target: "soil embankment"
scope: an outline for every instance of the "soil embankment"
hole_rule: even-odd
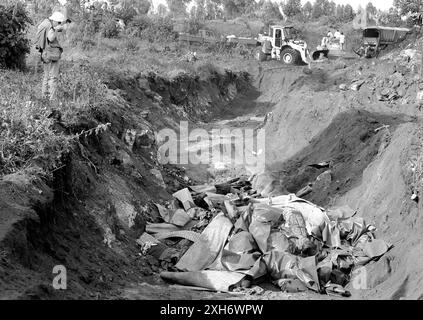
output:
[[[168,80],[151,73],[148,77],[129,79],[114,79],[106,84],[124,98],[124,102],[118,100],[115,108],[92,119],[83,120],[69,128],[58,122],[58,130],[79,134],[66,157],[64,165],[53,172],[53,180],[46,183],[33,179],[31,175],[24,173],[2,177],[0,184],[0,244],[0,298],[21,298],[28,299],[69,298],[104,299],[121,297],[121,289],[138,283],[155,281],[158,271],[164,268],[158,261],[141,255],[139,247],[135,241],[144,231],[146,221],[157,222],[159,215],[153,203],[161,202],[170,198],[171,193],[187,185],[190,181],[181,170],[171,165],[161,165],[157,158],[157,148],[154,133],[163,127],[176,128],[180,120],[195,121],[207,121],[224,113],[232,101],[251,91],[248,74],[227,72],[221,73],[205,70],[200,78],[182,74]],[[67,268],[67,290],[56,290],[52,289],[53,267],[61,264]],[[109,122],[106,130],[96,127]]]
[[[208,71],[202,76],[180,74],[168,79],[153,74],[132,79],[113,79],[107,86],[120,92],[126,102],[99,119],[99,123],[111,123],[107,130],[81,135],[70,151],[64,167],[54,172],[54,181],[49,185],[17,175],[4,177],[0,183],[0,240],[2,245],[0,253],[0,298],[151,298],[152,287],[141,283],[164,284],[158,280],[158,271],[172,269],[150,256],[142,256],[135,241],[144,231],[146,222],[159,222],[159,214],[153,203],[169,200],[171,193],[204,178],[192,171],[186,172],[172,165],[161,165],[157,158],[157,148],[154,133],[165,127],[176,129],[182,119],[206,128],[225,126],[229,128],[242,128],[246,125],[264,127],[266,134],[266,173],[261,184],[271,194],[296,193],[308,185],[312,190],[303,197],[325,207],[347,204],[378,229],[378,234],[395,246],[387,255],[367,266],[367,289],[354,292],[355,298],[420,298],[423,265],[420,257],[422,238],[421,200],[410,196],[421,193],[422,129],[421,110],[414,100],[421,82],[406,64],[400,67],[391,61],[345,63],[337,61],[314,66],[311,73],[297,67],[282,67],[276,62],[265,63],[253,69],[254,80],[246,73]],[[68,290],[60,291],[51,289],[52,270],[55,265],[65,265],[68,270]],[[163,286],[162,298],[205,298],[210,296],[181,292],[172,294]],[[68,130],[87,130],[98,124],[89,122]],[[229,170],[226,174],[228,179],[235,173]],[[288,298],[282,294],[271,298]]]
[[[266,125],[266,161],[268,174],[257,183],[265,192],[284,193],[295,193],[308,186],[312,188],[303,198],[327,207],[347,204],[368,222],[377,226],[378,236],[392,243],[394,247],[386,256],[367,266],[367,289],[354,292],[355,298],[404,299],[417,299],[421,297],[422,260],[419,256],[422,230],[422,204],[415,196],[421,191],[422,118],[420,102],[415,100],[422,82],[413,70],[413,62],[399,63],[392,58],[379,61],[363,61],[339,67],[336,63],[320,67],[310,76],[300,76],[289,83],[289,95],[285,90],[277,91],[291,76],[267,74],[261,78],[266,79],[261,98],[275,102],[272,114]],[[353,86],[354,82],[359,84],[358,88]]]

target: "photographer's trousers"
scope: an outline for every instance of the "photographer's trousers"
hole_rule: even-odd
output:
[[[53,61],[49,62],[44,62],[43,64],[44,72],[42,86],[42,93],[43,97],[49,98],[51,102],[57,98],[57,89],[59,73],[59,61],[51,62]]]

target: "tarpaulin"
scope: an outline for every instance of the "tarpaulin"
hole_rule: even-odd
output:
[[[305,285],[312,290],[319,291],[319,284],[315,260],[315,256],[304,258],[287,253],[280,252],[275,250],[272,250],[264,255],[263,259],[266,264],[270,276],[275,280],[288,278],[295,279],[299,279]]]
[[[210,192],[214,193],[216,192],[216,188],[214,186],[206,185],[198,185],[196,186],[190,186],[189,188],[195,192],[198,193]]]
[[[163,279],[171,282],[180,284],[184,285],[201,287],[211,289],[217,291],[231,291],[233,287],[240,283],[243,278],[245,278],[245,274],[234,272],[226,271],[204,270],[203,271],[183,272],[161,272],[160,275]]]
[[[193,271],[197,271],[205,269],[214,262],[217,257],[221,252],[226,242],[233,225],[231,221],[221,213],[216,216],[204,230],[201,235],[201,240],[194,243],[180,259],[176,266],[180,270]]]
[[[341,247],[341,243],[340,232],[338,227],[338,223],[334,221],[330,221],[329,223],[325,223],[324,228],[321,233],[321,236],[323,241],[328,247],[333,248],[339,248]]]
[[[186,230],[182,230],[180,231],[176,231],[159,233],[155,234],[154,237],[159,240],[167,239],[172,238],[183,238],[189,240],[193,242],[196,242],[201,240],[201,234],[193,231]]]
[[[211,210],[188,208],[186,212],[175,205],[169,212],[158,206],[162,216],[170,221],[179,209],[191,219],[202,219],[198,224],[208,223],[208,219],[200,218],[217,214],[197,239],[198,234],[186,234],[195,242],[180,259],[176,266],[180,270],[189,272],[163,273],[162,278],[182,284],[198,286],[220,291],[228,291],[245,276],[252,276],[246,280],[256,279],[268,274],[281,289],[292,292],[301,291],[306,288],[319,292],[324,289],[333,294],[349,294],[341,287],[346,285],[352,270],[355,266],[364,264],[384,254],[391,246],[382,240],[375,240],[374,227],[366,224],[362,218],[355,216],[356,212],[347,206],[334,208],[328,211],[308,201],[291,194],[261,199],[246,196],[242,192],[235,194],[231,191],[234,186],[228,183],[218,186],[221,193],[232,192],[225,195],[207,192],[204,199]],[[177,197],[183,203],[191,205],[186,188]],[[183,217],[179,216],[177,223],[184,224]],[[204,187],[196,189],[204,191],[208,188]],[[186,235],[178,231],[176,235]],[[151,229],[151,225],[147,225],[147,230]]]
[[[195,207],[195,205],[190,192],[189,192],[188,188],[184,188],[174,193],[172,196],[177,199],[181,202],[185,210],[189,210],[190,208]]]
[[[289,207],[298,211],[301,212],[306,223],[306,227],[309,234],[313,234],[318,237],[321,237],[322,232],[329,220],[328,216],[326,214],[324,209],[306,200],[299,198],[293,194],[283,195],[269,198],[261,199],[255,199],[252,201],[261,203],[266,204],[275,208],[283,209],[285,207]]]
[[[252,235],[256,242],[261,252],[264,253],[268,251],[268,242],[270,235],[272,227],[278,227],[283,221],[283,212],[279,209],[274,208],[269,206],[265,204],[257,203],[252,206],[253,211],[250,225],[249,226],[249,231]]]
[[[261,257],[261,253],[258,251],[258,247],[250,233],[246,231],[241,231],[236,234],[229,240],[222,253],[221,260],[222,265],[225,269],[230,271],[245,270],[250,270],[254,265],[257,260]]]
[[[177,226],[173,224],[165,223],[147,223],[146,228],[146,232],[151,233],[149,234],[168,232],[184,230],[186,230],[194,226],[197,222],[193,221],[191,221],[182,227]]]
[[[192,218],[185,210],[181,209],[168,209],[163,206],[159,204],[155,204],[161,216],[165,222],[169,223],[182,227],[186,225]]]

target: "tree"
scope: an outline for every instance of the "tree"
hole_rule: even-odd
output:
[[[235,16],[239,14],[239,10],[234,0],[223,0],[223,4],[224,8],[225,16],[226,17],[230,18]]]
[[[423,1],[421,0],[394,0],[393,4],[395,8],[399,10],[400,14],[404,15],[409,14],[423,12]]]
[[[29,26],[32,22],[28,16],[23,5],[18,2],[15,4],[11,4],[6,6],[0,5],[0,68],[12,68],[25,69],[25,57],[30,51],[30,44],[25,34]]]
[[[378,10],[377,9],[370,1],[366,6],[366,10],[368,15],[374,16],[377,15]]]
[[[286,15],[290,17],[294,16],[300,13],[301,13],[301,0],[287,0],[287,2],[282,5],[283,7],[283,9]]]
[[[336,6],[335,15],[338,20],[342,20],[344,17],[344,8],[346,8],[342,5],[337,4],[339,5]]]
[[[344,17],[343,17],[346,22],[352,21],[354,18],[355,14],[353,9],[351,5],[350,4],[346,4],[344,10]]]
[[[197,12],[196,8],[197,9],[196,5],[192,5],[191,9],[190,10],[189,15],[190,19],[196,19],[196,10]]]
[[[206,0],[205,2],[206,18],[207,19],[209,20],[216,19],[217,13],[217,9],[216,11],[217,4],[214,2],[210,0]]]
[[[335,16],[336,14],[336,3],[334,1],[330,1],[332,2],[329,2],[328,11],[326,15],[329,16]]]
[[[119,10],[128,11],[133,11],[137,14],[147,14],[151,6],[151,3],[147,0],[122,0],[120,1],[121,9]],[[102,3],[99,3],[100,7],[101,7]]]
[[[255,0],[223,0],[224,9],[226,14],[231,17],[237,16],[243,14],[247,13],[256,6]]]
[[[196,0],[196,5],[195,18],[202,21],[205,20],[206,16],[205,0]]]
[[[324,15],[323,6],[323,4],[324,0],[316,0],[313,6],[312,15],[312,17],[316,19],[319,18]]]
[[[258,5],[255,0],[253,0],[248,3],[245,8],[244,14],[250,17],[256,17],[257,15],[257,11]]]
[[[167,7],[164,4],[160,3],[157,8],[157,12],[160,17],[165,17],[167,15],[168,11]]]
[[[391,7],[388,12],[385,12],[381,13],[380,18],[380,22],[382,25],[398,27],[402,25],[401,15],[399,14],[399,10],[395,8]]]
[[[282,16],[279,10],[278,5],[270,1],[264,1],[259,12],[261,12],[259,14],[262,20],[265,24],[267,24],[272,20],[278,20],[282,18]]]
[[[186,8],[188,3],[191,1],[189,0],[166,0],[170,12],[173,16],[174,17],[181,17],[179,16],[185,17],[187,14]]]
[[[303,16],[307,18],[307,19],[311,18],[313,9],[312,3],[311,5],[310,1],[307,1],[302,8],[302,12]]]

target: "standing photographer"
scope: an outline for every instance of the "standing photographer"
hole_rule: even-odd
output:
[[[44,71],[42,83],[42,95],[51,101],[56,99],[57,91],[57,85],[59,74],[59,63],[63,50],[58,41],[58,32],[63,32],[64,24],[68,21],[65,16],[65,15],[60,12],[56,11],[47,19],[46,19],[38,26],[36,42],[36,48],[40,53]]]

